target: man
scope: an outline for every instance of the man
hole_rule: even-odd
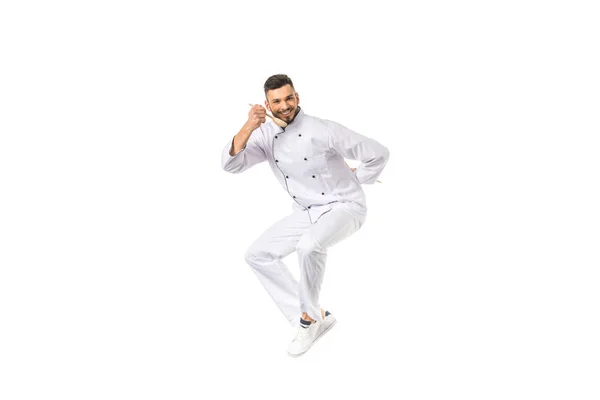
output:
[[[389,153],[385,147],[373,139],[358,134],[335,122],[306,115],[299,105],[299,96],[287,75],[272,75],[264,84],[265,106],[273,116],[288,124],[283,129],[272,121],[266,122],[266,110],[260,105],[254,105],[249,112],[247,122],[223,150],[222,167],[227,172],[240,173],[260,162],[268,161],[277,179],[293,200],[293,213],[274,224],[251,245],[246,254],[245,259],[289,322],[296,328],[295,336],[288,349],[289,355],[298,356],[307,351],[315,341],[330,329],[336,321],[333,315],[319,306],[319,294],[324,275],[327,249],[360,229],[365,220],[367,211],[365,196],[360,184],[373,184],[388,161]],[[281,259],[295,251],[299,257],[299,282],[294,279]],[[362,161],[357,169],[350,169],[343,158]]]

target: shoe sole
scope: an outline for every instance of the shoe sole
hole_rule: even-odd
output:
[[[292,357],[297,357],[302,355],[308,351],[312,346],[315,343],[337,323],[337,320],[333,316],[334,319],[332,323],[317,336],[316,335],[315,339],[305,351],[301,353],[295,354],[289,353],[288,351],[288,355]]]

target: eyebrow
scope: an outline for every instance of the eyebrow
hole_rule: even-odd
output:
[[[293,98],[294,96],[294,94],[293,94],[286,96],[285,99]],[[271,101],[274,102],[272,101],[282,100],[279,98],[275,98],[277,99],[273,99],[269,100]]]

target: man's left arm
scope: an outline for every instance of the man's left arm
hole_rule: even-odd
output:
[[[375,140],[355,132],[335,122],[328,121],[329,143],[331,147],[344,157],[353,160],[360,160],[361,164],[356,168],[355,173],[358,180],[361,184],[374,184],[389,160],[389,150],[384,146]]]

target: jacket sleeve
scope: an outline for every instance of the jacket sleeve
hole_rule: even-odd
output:
[[[358,167],[355,172],[356,177],[361,184],[374,184],[389,160],[389,150],[384,146],[375,140],[357,133],[335,122],[328,121],[329,145],[344,157],[353,160],[359,160],[362,162]]]
[[[234,156],[229,155],[233,145],[233,139],[225,146],[222,152],[222,168],[226,171],[232,173],[240,173],[248,169],[254,165],[266,160],[266,155],[264,150],[261,146],[261,142],[258,136],[260,132],[254,131],[246,144],[246,147]]]

